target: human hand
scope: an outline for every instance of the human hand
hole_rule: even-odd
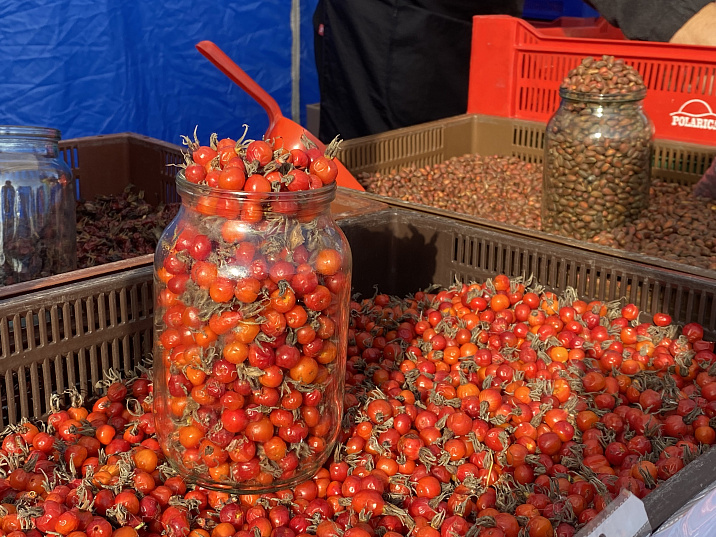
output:
[[[709,169],[705,173],[703,177],[698,181],[694,187],[693,192],[694,196],[699,196],[708,197],[712,199],[716,199],[716,159],[715,157]]]
[[[716,46],[716,2],[712,2],[705,6],[683,25],[674,35],[669,42],[679,44],[703,45]]]

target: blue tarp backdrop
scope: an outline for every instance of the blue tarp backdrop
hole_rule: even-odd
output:
[[[278,101],[285,116],[305,124],[305,105],[319,100],[313,49],[312,16],[317,0],[266,0],[235,2],[218,2],[119,0],[6,0],[0,3],[0,123],[43,126],[61,129],[63,139],[131,131],[179,144],[181,134],[191,134],[197,125],[200,141],[207,141],[212,131],[222,136],[238,136],[247,122],[251,138],[260,138],[268,124],[265,111],[199,53],[194,45],[202,40],[212,40]],[[300,70],[300,118],[292,117],[292,46],[295,35],[290,25],[292,4],[300,9]]]

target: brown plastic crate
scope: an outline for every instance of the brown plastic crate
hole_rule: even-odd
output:
[[[709,339],[716,337],[716,281],[706,278],[700,278],[628,260],[502,231],[497,231],[443,217],[406,209],[392,208],[367,217],[348,218],[340,222],[354,253],[353,287],[357,291],[373,296],[376,283],[379,291],[404,296],[433,283],[448,285],[455,281],[484,280],[498,273],[505,273],[512,277],[534,277],[534,281],[557,293],[573,286],[581,298],[609,301],[621,299],[638,304],[641,310],[650,314],[665,311],[671,314],[675,322],[682,324],[692,321],[701,322]],[[643,500],[652,528],[656,528],[701,490],[716,479],[716,450],[712,449]]]
[[[145,199],[153,205],[170,202],[178,201],[174,181],[177,170],[176,164],[180,164],[184,161],[181,147],[156,139],[132,133],[121,133],[64,140],[60,142],[60,148],[64,158],[72,170],[73,176],[78,185],[79,199],[91,200],[100,195],[119,195],[130,184],[145,192]]]
[[[338,208],[339,222],[353,249],[353,288],[364,295],[373,295],[376,285],[381,292],[404,295],[436,283],[446,286],[456,280],[482,280],[502,272],[514,277],[534,275],[535,281],[557,292],[573,286],[582,298],[608,300],[624,298],[650,313],[667,310],[679,324],[696,320],[704,325],[709,338],[716,336],[716,281],[534,238],[417,211],[367,203],[364,194],[344,192]],[[95,384],[109,367],[125,372],[150,357],[152,342],[152,267],[148,258],[145,265],[106,275],[101,275],[9,298],[0,303],[0,426],[18,422],[22,417],[39,418],[48,412],[50,396],[73,386],[85,394],[93,392]],[[658,526],[704,486],[716,479],[716,450],[711,450],[644,501],[653,527]],[[364,208],[358,215],[353,208],[362,202]]]
[[[343,141],[341,148],[340,159],[354,175],[365,173],[388,173],[409,166],[421,167],[441,163],[451,158],[471,153],[490,155],[515,156],[529,162],[542,163],[543,157],[545,123],[473,114],[466,114],[442,120],[390,131],[375,135]],[[652,177],[681,184],[691,185],[700,179],[716,155],[716,146],[707,146],[655,139]]]

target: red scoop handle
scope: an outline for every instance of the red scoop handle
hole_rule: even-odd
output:
[[[213,42],[204,40],[198,43],[195,47],[223,73],[253,98],[264,108],[268,115],[270,124],[269,129],[273,128],[279,118],[283,117],[278,103],[257,83]]]

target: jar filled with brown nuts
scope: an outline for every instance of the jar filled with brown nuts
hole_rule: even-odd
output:
[[[605,55],[601,60],[587,58],[576,68],[571,71],[560,88],[561,104],[546,127],[542,214],[542,230],[582,240],[589,239],[601,231],[630,223],[648,206],[653,137],[654,133],[653,125],[643,111],[646,88],[638,72],[621,61]]]

